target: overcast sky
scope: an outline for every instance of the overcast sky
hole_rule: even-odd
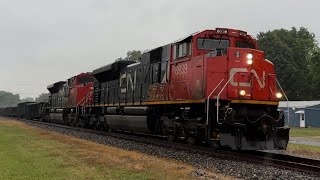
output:
[[[47,92],[46,88],[49,84],[65,79],[82,72],[87,72],[113,61],[117,58],[123,56],[130,50],[142,50],[151,49],[169,43],[194,32],[217,27],[226,27],[244,30],[253,35],[261,31],[272,30],[278,28],[286,28],[303,26],[315,33],[317,37],[320,36],[319,9],[320,2],[315,0],[300,1],[296,0],[233,0],[227,1],[217,0],[105,0],[0,0],[0,90],[8,91],[21,94],[21,98],[30,97],[36,97],[39,93]]]

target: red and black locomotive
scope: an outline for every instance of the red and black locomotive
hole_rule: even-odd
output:
[[[283,113],[277,110],[279,101],[282,97],[282,93],[278,89],[274,65],[264,57],[264,52],[257,50],[256,41],[244,31],[222,28],[218,28],[214,30],[206,30],[192,35],[170,44],[149,51],[143,54],[139,62],[133,61],[118,61],[95,70],[91,73],[82,74],[72,78],[65,82],[58,82],[48,87],[51,94],[50,102],[44,106],[44,113],[43,120],[52,121],[58,121],[72,125],[107,129],[166,136],[169,141],[184,140],[188,143],[193,144],[206,142],[215,147],[224,146],[234,149],[250,150],[285,149],[289,138],[289,128],[284,127],[284,118]]]

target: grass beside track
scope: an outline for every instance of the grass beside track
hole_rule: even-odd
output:
[[[290,132],[290,137],[299,137],[316,136],[320,136],[320,128],[303,128],[291,127]]]
[[[290,154],[303,156],[311,158],[315,158],[320,159],[320,146],[315,146],[300,144],[288,144],[287,152]]]
[[[125,151],[121,149],[98,144],[83,140],[31,127],[19,122],[0,118],[0,179],[88,179],[183,179],[192,179],[190,175],[195,169],[188,165],[175,161],[150,156],[136,152]],[[230,179],[218,174],[210,174],[218,179]]]
[[[307,141],[320,142],[320,128],[307,128],[291,127],[290,132],[290,137],[293,139],[300,139],[300,141],[304,141],[303,140]],[[287,152],[294,155],[300,155],[312,158],[315,158],[320,159],[320,146],[307,145],[303,144],[295,144],[289,143],[288,147]]]

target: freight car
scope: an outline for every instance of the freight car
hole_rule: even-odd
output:
[[[17,117],[20,118],[24,118],[26,117],[27,105],[35,102],[22,102],[24,103],[19,103],[17,107]]]
[[[41,118],[42,114],[43,108],[46,104],[45,102],[41,102],[39,103],[28,103],[26,106],[25,118],[31,120],[39,120]]]
[[[17,117],[17,107],[5,107],[7,108],[3,108],[2,112],[2,116],[7,117]]]
[[[105,128],[109,130],[118,130],[166,136],[170,142],[181,139],[191,144],[206,142],[215,147],[220,146],[226,146],[232,149],[254,150],[259,149],[285,149],[287,145],[289,136],[289,128],[284,128],[284,118],[283,113],[277,110],[278,104],[283,95],[278,87],[273,63],[264,58],[264,52],[257,50],[256,41],[244,31],[222,28],[218,28],[214,30],[206,30],[192,35],[167,45],[153,49],[143,54],[139,62],[129,61],[119,61],[94,70],[93,74],[96,80],[92,91],[93,79],[85,83],[78,82],[78,86],[83,87],[90,86],[81,95],[71,106],[66,104],[64,100],[74,99],[75,95],[63,93],[62,88],[71,93],[69,85],[65,86],[71,82],[60,82],[48,87],[52,97],[62,98],[58,108],[52,98],[47,111],[48,119],[59,119],[66,123],[79,126],[90,126],[96,128]]]

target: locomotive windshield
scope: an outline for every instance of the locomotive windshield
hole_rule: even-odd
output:
[[[91,82],[94,82],[94,78],[89,76],[82,76],[84,77],[80,77],[78,81],[79,84]]]
[[[197,41],[197,48],[201,50],[212,50],[223,49],[227,49],[230,45],[229,40],[221,39],[212,39],[198,38]]]
[[[255,49],[255,45],[250,43],[238,41],[236,43],[236,47],[241,48],[248,48]]]

